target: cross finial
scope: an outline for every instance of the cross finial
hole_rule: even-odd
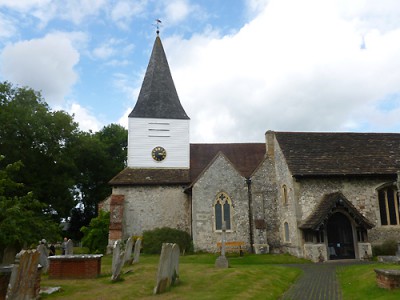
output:
[[[159,30],[160,24],[163,22],[159,19],[157,19],[155,20],[156,24],[155,25],[157,30],[156,31],[157,35],[159,35]]]

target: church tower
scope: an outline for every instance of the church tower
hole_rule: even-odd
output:
[[[128,123],[128,168],[170,168],[189,169],[190,158],[189,125],[190,119],[187,115],[181,104],[173,81],[167,59],[160,38],[157,33],[150,59],[142,85],[136,104],[129,116]]]

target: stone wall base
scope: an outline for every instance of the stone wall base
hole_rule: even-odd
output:
[[[323,262],[328,260],[328,256],[327,249],[325,244],[313,244],[308,243],[304,244],[304,257],[314,262]]]
[[[370,243],[360,242],[358,244],[358,258],[362,260],[368,260],[372,258],[372,248]]]

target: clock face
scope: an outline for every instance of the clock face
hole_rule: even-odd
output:
[[[165,159],[167,154],[165,149],[159,145],[152,150],[152,158],[156,161],[161,161]]]

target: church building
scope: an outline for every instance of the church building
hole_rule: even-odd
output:
[[[287,253],[317,261],[337,259],[362,259],[371,255],[371,244],[378,244],[389,239],[400,241],[399,193],[400,147],[400,134],[388,133],[344,133],[282,132],[266,131],[264,143],[190,144],[190,119],[181,103],[176,90],[160,37],[157,35],[136,105],[129,116],[127,167],[111,179],[112,195],[102,203],[102,208],[110,211],[109,243],[132,236],[140,236],[144,231],[162,227],[178,228],[191,234],[196,251],[217,252],[224,228],[227,241],[243,242],[245,250],[257,253]]]

